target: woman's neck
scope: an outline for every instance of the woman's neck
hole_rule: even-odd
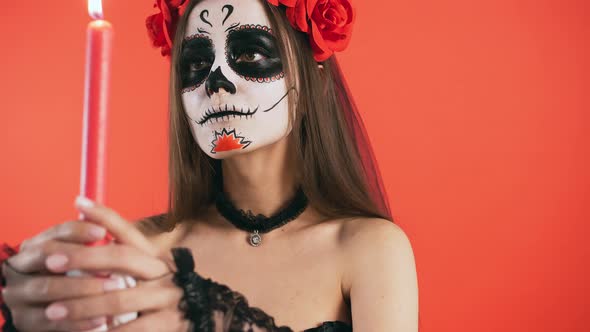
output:
[[[236,207],[246,211],[251,209],[253,213],[271,216],[277,212],[294,197],[297,187],[296,172],[289,148],[288,139],[285,138],[277,142],[249,153],[235,156],[222,161],[222,172],[225,192]]]

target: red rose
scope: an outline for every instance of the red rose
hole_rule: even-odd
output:
[[[159,9],[159,13],[149,16],[146,20],[146,24],[149,36],[152,42],[155,47],[161,47],[161,51],[162,55],[166,56],[170,55],[176,27],[178,20],[183,14],[188,4],[189,0],[156,0],[154,7]]]
[[[353,25],[355,17],[355,12],[349,0],[298,0],[294,8],[287,8],[287,16],[294,28],[310,35],[311,46],[314,54],[314,59],[319,62],[326,60],[336,51],[342,51],[347,47],[350,40]]]
[[[287,17],[293,27],[298,30],[308,34],[315,61],[326,61],[334,52],[343,50],[348,46],[355,18],[355,12],[349,0],[267,0],[269,4],[276,6],[285,6]],[[150,16],[145,20],[149,36],[154,46],[161,48],[162,55],[166,56],[170,55],[178,20],[183,15],[190,0],[156,0],[154,5],[160,12]]]
[[[299,0],[295,6],[291,8],[286,8],[286,15],[292,26],[296,29],[303,32],[308,33],[309,29],[308,16],[305,4],[305,0]]]
[[[295,5],[298,0],[267,0],[269,3],[275,6],[279,6],[281,4],[286,6],[287,7],[294,7]]]

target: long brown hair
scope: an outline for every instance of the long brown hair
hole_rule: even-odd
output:
[[[283,8],[273,6],[263,1],[273,30],[280,40],[279,44],[288,86],[297,86],[298,93],[290,93],[289,103],[293,129],[290,134],[294,147],[295,159],[301,171],[300,183],[312,206],[319,212],[328,217],[377,217],[391,220],[388,204],[371,148],[355,105],[347,89],[342,73],[334,56],[322,63],[323,68],[314,60],[307,35],[294,30],[287,19]],[[167,218],[152,218],[160,229],[170,230],[179,222],[198,218],[215,200],[215,177],[220,175],[221,161],[210,158],[200,149],[192,135],[181,100],[181,87],[179,57],[189,14],[200,0],[193,0],[178,23],[171,58],[169,93],[170,121],[169,132],[169,204]]]

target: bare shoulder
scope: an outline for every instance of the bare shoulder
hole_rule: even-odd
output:
[[[166,214],[161,214],[143,218],[136,221],[134,223],[135,228],[139,230],[148,240],[162,251],[166,251],[173,247],[177,242],[178,244],[187,231],[187,224],[182,224],[170,226]]]
[[[356,258],[364,260],[367,256],[372,257],[380,255],[386,255],[386,257],[392,257],[392,255],[413,255],[413,251],[408,237],[401,227],[388,220],[377,218],[357,218],[348,220],[342,222],[341,234],[340,239],[341,243],[341,247],[349,258]]]
[[[342,221],[341,235],[342,245],[349,247],[362,246],[360,247],[375,248],[372,246],[366,246],[364,242],[365,241],[370,239],[373,244],[377,241],[379,245],[390,244],[404,244],[409,245],[409,240],[402,228],[388,220],[379,218],[353,218]]]
[[[412,246],[408,237],[401,227],[387,220],[375,218],[357,218],[343,223],[341,231],[341,247],[346,263],[343,268],[342,279],[342,289],[344,296],[350,299],[352,306],[352,313],[355,330],[368,331],[417,331],[418,317],[418,289],[415,262]]]

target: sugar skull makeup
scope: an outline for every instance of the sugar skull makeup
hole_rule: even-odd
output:
[[[190,13],[180,56],[183,106],[191,124],[192,132],[201,149],[214,158],[221,159],[239,153],[244,153],[275,142],[286,136],[289,132],[288,94],[290,90],[284,78],[283,65],[279,54],[278,41],[271,28],[263,6],[267,4],[259,0],[205,0],[196,5]]]

